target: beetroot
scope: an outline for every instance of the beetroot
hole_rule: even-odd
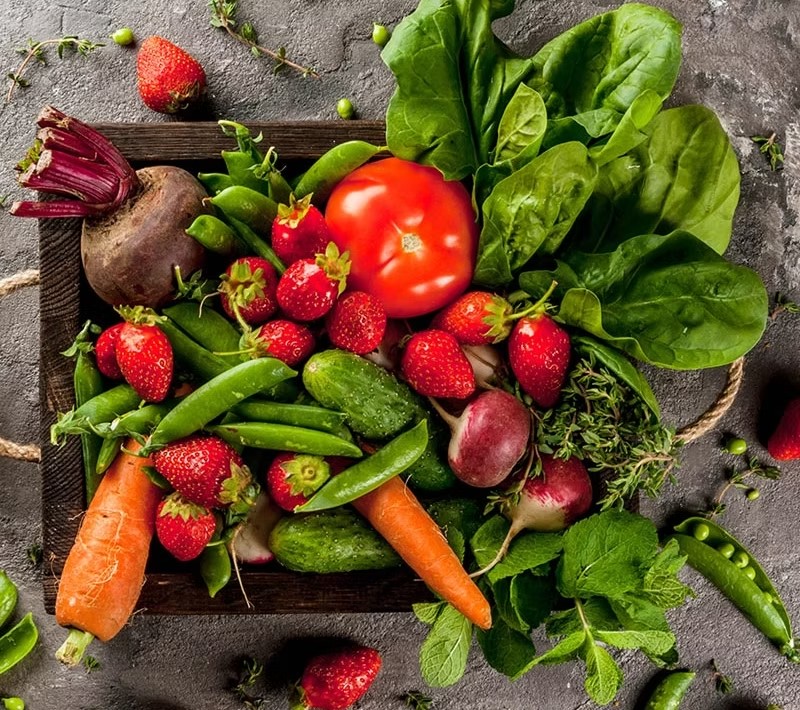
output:
[[[502,390],[492,389],[480,394],[467,405],[459,417],[455,417],[443,410],[438,403],[434,405],[450,427],[452,434],[448,449],[448,461],[455,475],[466,484],[483,488],[497,485],[507,478],[528,447],[531,430],[531,415],[525,406],[514,396]]]

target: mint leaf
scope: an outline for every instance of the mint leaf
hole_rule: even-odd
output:
[[[555,603],[557,594],[552,579],[548,577],[540,577],[528,572],[512,577],[510,592],[511,603],[519,618],[531,629],[536,628],[548,617]]]
[[[464,674],[472,636],[472,624],[451,605],[446,604],[439,612],[428,635],[422,645],[420,652],[420,669],[424,680],[430,687],[444,687],[456,683]]]
[[[435,622],[441,610],[447,604],[444,602],[432,602],[426,603],[417,603],[412,605],[412,610],[418,619],[422,622],[430,625]]]
[[[608,645],[625,649],[640,648],[650,654],[659,655],[668,652],[675,644],[676,638],[671,632],[657,631],[652,630],[646,631],[620,630],[614,631],[597,629],[592,632],[596,639]]]
[[[514,539],[505,558],[492,569],[487,575],[492,582],[544,565],[558,557],[562,548],[562,535],[558,533],[523,532]],[[478,564],[482,567],[488,564],[494,559],[508,532],[511,524],[504,518],[496,514],[487,520],[472,538],[471,545]]]
[[[600,598],[591,598],[582,604],[583,616],[590,627],[607,630],[618,630],[620,624],[608,602]],[[585,629],[584,623],[576,607],[552,614],[546,621],[546,631],[549,636],[566,636]]]
[[[582,648],[583,654],[587,669],[587,677],[585,683],[585,688],[590,697],[599,705],[605,705],[613,701],[617,694],[623,679],[623,675],[618,665],[607,651],[593,641],[591,636],[587,636],[586,640]]]
[[[477,639],[486,660],[492,668],[514,680],[520,677],[532,667],[536,654],[534,644],[528,635],[521,633],[507,625],[502,619],[495,619],[492,628],[487,631],[478,630]]]
[[[581,630],[571,634],[558,643],[551,649],[534,660],[536,664],[550,665],[563,663],[577,658],[586,638],[585,631]]]
[[[654,556],[658,548],[658,535],[653,523],[644,517],[621,510],[613,510],[600,513],[580,521],[569,528],[563,536],[564,552],[557,570],[558,589],[563,596],[571,598],[586,598],[596,595],[612,598],[623,596],[626,592],[642,587],[643,569]]]
[[[681,582],[676,575],[686,562],[686,556],[681,554],[677,540],[671,539],[657,556],[644,578],[643,595],[663,609],[673,608],[681,605],[686,597],[693,594],[691,588]]]

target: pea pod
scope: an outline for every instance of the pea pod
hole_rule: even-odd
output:
[[[109,468],[118,454],[122,447],[123,440],[119,438],[107,438],[102,440],[102,444],[95,464],[95,472],[98,478]]]
[[[0,570],[0,629],[10,617],[16,606],[18,595],[17,587],[3,570]]]
[[[277,203],[269,197],[247,187],[239,185],[232,185],[208,200],[214,205],[221,210],[228,219],[235,219],[244,223],[257,233],[266,234],[270,233],[273,221],[277,214]]]
[[[192,237],[206,249],[214,253],[228,256],[237,251],[238,241],[235,234],[231,228],[221,220],[213,215],[203,214],[197,216],[190,226],[185,230],[188,235]]]
[[[195,341],[212,352],[231,352],[239,349],[239,344],[241,335],[234,325],[224,316],[209,307],[201,307],[198,303],[186,302],[181,302],[163,309],[163,313],[183,330]],[[234,359],[230,364],[236,364]]]
[[[256,160],[252,154],[239,150],[235,151],[222,151],[221,155],[234,185],[243,186],[256,191],[267,196],[269,188],[269,184],[255,175],[253,168],[260,164],[260,160]]]
[[[113,420],[118,416],[137,407],[141,400],[133,388],[126,384],[121,384],[105,391],[92,398],[75,409],[59,416],[58,422],[51,427],[51,440],[52,444],[58,444],[63,435],[74,433],[80,434],[86,430],[86,425],[95,425]]]
[[[245,421],[271,422],[325,431],[339,435],[343,428],[343,422],[345,417],[343,413],[315,406],[296,404],[288,404],[265,401],[253,398],[235,407],[233,412]]]
[[[108,423],[102,423],[94,428],[104,439],[115,439],[131,437],[140,438],[150,434],[152,430],[180,400],[174,398],[158,403],[152,403],[126,413]]]
[[[295,186],[294,193],[297,198],[301,198],[309,194],[313,194],[312,201],[317,204],[322,204],[327,200],[335,186],[351,172],[365,163],[384,149],[363,141],[354,140],[339,144],[322,155],[300,178]]]
[[[225,544],[221,543],[205,547],[200,558],[200,573],[205,583],[210,597],[214,597],[231,579],[231,565],[230,554]]]
[[[309,512],[323,510],[343,505],[350,502],[375,489],[388,480],[409,468],[422,454],[428,442],[427,422],[422,420],[412,428],[396,437],[369,457],[350,467],[331,479],[304,504],[295,509],[295,512]]]
[[[800,654],[795,647],[789,616],[779,596],[767,574],[744,546],[722,527],[712,521],[697,517],[691,517],[674,528],[679,533],[672,536],[678,543],[689,564],[720,589],[745,616],[790,660],[800,663]],[[704,540],[700,540],[693,534],[698,527]],[[735,549],[728,559],[723,552],[729,551],[731,546]],[[748,559],[745,565],[740,564],[743,559]]]
[[[161,421],[156,427],[147,446],[142,450],[144,456],[172,441],[190,435],[247,398],[297,374],[282,362],[274,358],[262,358],[241,363],[218,375],[182,399]]]
[[[292,192],[291,186],[279,170],[272,168],[266,176],[270,187],[269,196],[279,204],[289,204]]]
[[[643,710],[678,710],[683,699],[696,676],[695,672],[685,671],[674,671],[667,674],[658,684],[644,706]]]
[[[208,427],[209,431],[232,443],[237,443],[246,447],[303,453],[324,456],[338,456],[361,457],[363,452],[353,443],[327,432],[280,424],[260,422],[241,422]]]
[[[21,621],[4,635],[0,637],[0,675],[9,670],[28,655],[34,647],[38,639],[38,630],[32,618],[32,613],[27,613]]]
[[[200,173],[196,176],[208,193],[213,196],[218,194],[234,185],[233,181],[229,175],[222,173]]]
[[[270,246],[260,237],[256,233],[247,223],[234,217],[230,216],[228,218],[237,235],[250,251],[265,259],[274,266],[277,272],[282,275],[286,268]]]

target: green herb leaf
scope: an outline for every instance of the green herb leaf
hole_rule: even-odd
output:
[[[593,634],[596,639],[614,647],[625,649],[631,649],[640,648],[650,654],[659,655],[667,652],[674,646],[676,640],[674,634],[667,632],[650,630],[646,631],[619,630],[615,631],[594,630]]]
[[[445,602],[421,602],[412,605],[412,610],[417,619],[426,624],[430,625],[435,622],[439,614],[446,604]]]
[[[420,653],[420,668],[424,680],[430,687],[444,687],[456,683],[464,674],[472,636],[472,623],[448,603],[441,610],[433,624],[431,630],[422,645]]]
[[[568,635],[551,649],[535,659],[535,664],[550,665],[564,663],[578,658],[586,637],[585,631],[581,630]]]
[[[477,639],[486,660],[492,668],[514,680],[526,673],[533,665],[536,654],[535,647],[529,635],[520,632],[511,627],[501,619],[494,619],[492,628],[487,631],[478,630]]]
[[[621,670],[615,661],[605,649],[592,641],[588,636],[582,648],[582,655],[585,661],[587,669],[587,675],[585,683],[585,688],[589,696],[599,705],[605,705],[614,700],[622,683],[623,675]]]
[[[691,589],[677,578],[676,574],[684,565],[687,558],[680,553],[678,544],[674,539],[669,541],[655,559],[654,563],[647,571],[644,578],[643,595],[662,609],[667,609],[679,606],[685,601],[686,597],[693,593]]]

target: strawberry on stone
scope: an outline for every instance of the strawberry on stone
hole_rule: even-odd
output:
[[[291,704],[291,710],[345,710],[349,708],[365,694],[374,681],[382,665],[381,656],[376,649],[363,646],[353,646],[336,651],[315,656],[307,664]]]
[[[189,561],[199,556],[212,537],[216,526],[216,520],[214,514],[206,508],[186,500],[176,491],[163,498],[158,507],[155,527],[158,538],[163,547],[179,561]]]
[[[332,241],[331,234],[323,215],[317,207],[311,204],[312,195],[310,194],[297,201],[292,194],[289,205],[282,204],[278,205],[278,214],[273,222],[271,236],[272,249],[285,264],[289,265],[301,259],[314,258],[317,254],[325,252],[328,243]]]
[[[198,434],[172,442],[154,453],[153,458],[155,468],[186,500],[208,508],[232,508],[237,511],[246,510],[254,501],[258,488],[239,454],[226,442],[217,436]]]
[[[221,296],[222,307],[228,316],[249,325],[259,325],[270,319],[278,309],[276,294],[278,275],[273,266],[265,259],[254,255],[237,259],[229,265],[222,277],[219,289]]]
[[[117,363],[124,378],[141,398],[149,402],[159,402],[165,399],[170,389],[174,367],[172,346],[166,336],[155,324],[161,318],[150,309],[139,307],[120,307],[119,312],[127,320],[119,330],[115,350]]]
[[[475,391],[476,383],[472,368],[454,336],[442,330],[430,329],[415,334],[408,340],[402,353],[401,370],[404,378],[415,391],[424,396],[461,399],[469,396]]]
[[[331,241],[328,245],[324,254],[319,254],[314,258],[301,259],[290,265],[279,280],[277,290],[277,301],[284,313],[292,319],[305,322],[315,320],[324,316],[332,307],[338,297],[346,288],[346,279],[350,269],[350,263],[347,252],[340,255],[338,248]]]
[[[767,447],[769,454],[777,460],[793,460],[800,459],[800,397],[789,402],[783,412],[777,427],[768,440]]]
[[[380,301],[373,295],[360,291],[352,291],[341,296],[326,317],[326,326],[329,339],[335,347],[363,355],[376,349],[382,341],[386,329],[387,319],[386,311]]]
[[[139,93],[144,103],[152,110],[164,113],[175,113],[196,102],[206,90],[206,75],[200,63],[187,52],[173,43],[159,36],[150,36],[142,42],[137,57],[137,81]]]

